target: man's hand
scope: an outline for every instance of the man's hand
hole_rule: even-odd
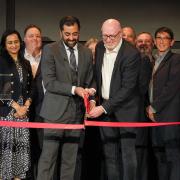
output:
[[[76,87],[74,91],[75,94],[83,98],[84,98],[85,95],[88,95],[87,91],[83,88],[81,87]]]
[[[85,90],[90,96],[94,96],[96,92],[97,91],[93,88],[86,88]]]
[[[90,101],[90,106],[89,110],[91,111],[92,109],[96,107],[96,102],[93,100]]]
[[[147,115],[151,121],[156,122],[156,121],[154,117],[154,113],[151,106],[148,106],[146,109]]]
[[[100,116],[104,113],[104,108],[101,106],[96,106],[98,107],[94,107],[89,113],[89,117],[92,118],[96,118]]]

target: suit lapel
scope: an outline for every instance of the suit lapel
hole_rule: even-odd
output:
[[[99,87],[101,87],[102,83],[102,69],[103,61],[104,57],[105,49],[104,45],[102,45],[103,47],[98,50],[100,50],[99,57],[97,57],[96,62],[98,64],[97,68],[99,68],[97,72],[99,72],[98,77],[97,76],[98,80],[97,82],[99,82]]]
[[[83,58],[83,52],[82,48],[78,42],[77,50],[78,48],[78,85],[80,85],[81,79],[80,79],[82,75],[82,71],[84,66],[85,60]]]
[[[173,53],[170,51],[169,51],[164,58],[157,69],[154,74],[155,76],[160,70],[161,69],[162,69],[168,60],[169,60]]]
[[[61,42],[60,40],[59,45],[57,49],[57,53],[56,51],[57,56],[59,56],[59,59],[62,59],[64,63],[64,67],[66,68],[66,71],[70,81],[72,81],[71,74],[71,69],[70,68],[68,59],[66,51],[64,45],[62,41]]]
[[[117,68],[119,68],[119,63],[123,58],[123,54],[124,50],[123,50],[125,45],[124,42],[125,41],[123,41],[119,51],[116,58],[114,65],[112,76],[113,77],[114,73],[115,73]],[[112,78],[112,79],[113,79],[114,78]]]
[[[36,73],[34,79],[40,75],[41,71],[41,60],[40,60]]]

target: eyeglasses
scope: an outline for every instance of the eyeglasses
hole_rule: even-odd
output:
[[[157,36],[156,39],[157,40],[161,41],[159,40],[163,41],[167,41],[172,39],[169,37],[163,37]]]
[[[108,38],[112,40],[115,40],[118,35],[120,32],[120,30],[117,34],[113,35],[102,35],[102,38],[105,40],[109,39]]]

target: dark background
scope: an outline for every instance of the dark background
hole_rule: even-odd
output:
[[[23,31],[26,25],[30,23],[36,24],[42,28],[43,35],[54,41],[58,39],[59,31],[58,27],[59,21],[63,16],[68,15],[72,15],[76,16],[80,19],[82,27],[80,41],[85,41],[91,37],[95,37],[100,39],[100,31],[101,25],[104,20],[108,18],[118,18],[121,22],[122,26],[133,26],[137,33],[143,31],[147,31],[153,34],[158,27],[162,26],[166,26],[171,27],[175,34],[175,40],[180,42],[180,1],[175,0],[167,1],[160,1],[124,0],[95,0],[29,0],[31,1],[23,0],[0,0],[0,36],[5,29],[6,29],[7,23],[6,19],[8,15],[12,14],[12,9],[8,14],[6,8],[6,3],[11,9],[14,5],[14,15],[15,27],[23,36]],[[179,45],[179,42],[175,43]]]

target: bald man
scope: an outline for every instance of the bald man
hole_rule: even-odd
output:
[[[103,41],[99,42],[96,47],[95,64],[96,79],[97,85],[97,94],[99,98],[98,106],[94,107],[89,113],[90,117],[95,118],[99,117],[102,121],[119,122],[135,122],[139,121],[140,100],[138,86],[138,79],[140,63],[140,55],[137,49],[122,39],[122,30],[120,22],[115,19],[108,19],[103,24],[101,29]],[[100,129],[105,159],[106,174],[108,180],[135,180],[136,176],[137,163],[135,147],[136,135],[136,128],[121,128],[101,127]]]

